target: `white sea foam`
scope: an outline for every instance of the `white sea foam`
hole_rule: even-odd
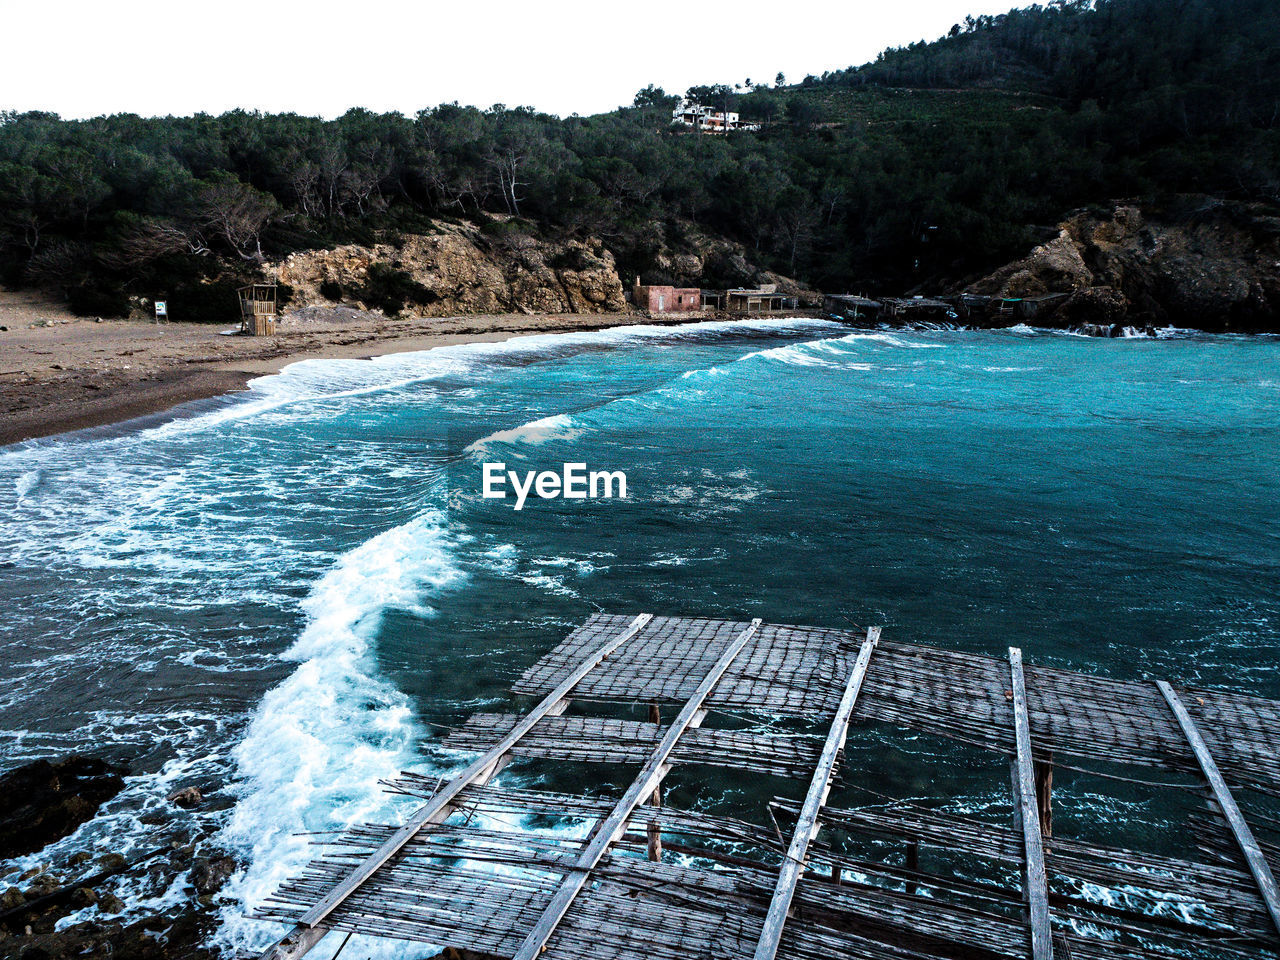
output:
[[[620,345],[633,341],[698,338],[712,335],[748,332],[774,333],[843,327],[834,321],[797,317],[773,317],[730,321],[707,321],[677,325],[634,324],[579,332],[517,336],[504,341],[454,344],[417,351],[386,354],[366,360],[330,359],[307,359],[288,364],[278,373],[250,380],[247,390],[210,411],[169,421],[146,431],[153,438],[172,438],[259,416],[290,406],[330,401],[400,389],[467,373],[495,359],[530,357],[584,347]],[[0,465],[37,458],[44,451],[62,446],[67,438],[55,437],[23,442],[0,450]],[[136,435],[130,434],[94,441],[103,444],[127,443]],[[83,446],[83,437],[73,441]]]
[[[562,413],[529,422],[513,428],[497,431],[470,444],[464,452],[472,454],[488,453],[499,444],[515,445],[528,444],[537,445],[553,440],[566,441],[576,439],[586,432],[584,427],[574,425],[573,419],[567,414]]]
[[[681,379],[692,380],[721,376],[735,369],[737,364],[757,360],[780,363],[790,366],[837,369],[864,372],[874,369],[875,365],[867,361],[865,351],[858,348],[863,344],[875,344],[904,349],[944,349],[944,344],[906,338],[886,332],[854,332],[842,336],[776,346],[746,354],[729,364],[684,372]]]
[[[40,481],[41,474],[39,470],[30,470],[21,473],[14,481],[16,497],[20,501],[29,495],[38,485]]]
[[[776,348],[756,353],[752,356],[782,363],[793,366],[839,368],[841,364],[832,360],[819,356],[810,348],[811,344],[794,344]]]
[[[247,909],[257,907],[286,877],[297,874],[313,854],[303,831],[340,829],[354,822],[392,816],[399,805],[377,785],[379,780],[415,766],[415,744],[419,738],[407,698],[377,673],[371,643],[384,613],[394,609],[429,615],[428,598],[460,584],[464,576],[453,560],[454,536],[444,530],[442,516],[432,511],[372,539],[344,556],[316,585],[303,605],[310,621],[285,657],[299,662],[298,670],[265,696],[235,752],[239,800],[219,839],[247,859],[248,867],[234,877],[225,892],[234,901],[225,908],[216,943],[228,950],[260,949],[274,934],[268,925],[244,919]],[[381,945],[382,956],[397,956],[395,946]],[[352,944],[367,956],[375,947]]]
[[[912,349],[942,349],[946,345],[937,343],[910,340],[885,332],[877,333],[855,333],[839,338],[841,342],[854,343],[861,341],[867,341],[878,342],[897,347]]]

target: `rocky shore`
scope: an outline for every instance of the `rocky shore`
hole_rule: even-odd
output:
[[[0,960],[226,960],[226,955],[210,944],[218,925],[221,892],[242,864],[215,843],[217,817],[206,816],[232,803],[215,785],[182,787],[167,796],[168,815],[144,815],[139,831],[147,833],[133,853],[78,851],[14,869],[93,818],[123,787],[125,771],[94,757],[75,755],[54,761],[39,760],[0,776]],[[451,947],[437,954],[423,947],[422,960],[486,960],[478,953]]]
[[[1108,209],[1077,210],[1060,225],[1058,235],[1021,258],[955,292],[1004,298],[1047,299],[1033,325],[1073,329],[1102,336],[1122,327],[1190,328],[1212,332],[1280,332],[1280,220],[1259,207],[1206,198],[1183,198],[1163,208],[1144,208],[1121,202]]]
[[[142,826],[149,833],[134,853],[76,851],[15,870],[49,845],[73,833],[124,787],[123,772],[94,757],[74,756],[55,761],[39,760],[0,776],[0,960],[60,960],[64,958],[211,959],[219,954],[206,945],[216,925],[217,893],[237,869],[235,858],[213,845],[211,820],[198,814],[227,801],[206,797],[197,786],[188,786],[167,797],[170,813]],[[123,894],[131,901],[165,904],[150,910],[127,907]]]
[[[298,359],[359,357],[523,334],[583,330],[628,323],[657,322],[628,308],[614,257],[601,241],[535,239],[496,220],[487,230],[470,224],[436,224],[436,233],[404,236],[398,242],[297,252],[271,268],[293,296],[274,338],[226,337],[209,324],[85,320],[31,293],[0,292],[0,444],[126,420],[240,389],[249,380]],[[945,296],[937,317],[910,310],[888,323],[951,322],[973,327],[1006,327],[1021,322],[1106,337],[1171,326],[1215,332],[1280,332],[1280,220],[1259,207],[1202,197],[1184,197],[1158,208],[1125,202],[1077,211],[1060,224],[1056,236],[985,277],[912,292]],[[708,286],[737,282],[769,282],[808,305],[819,298],[793,281],[755,269],[740,246],[691,232],[681,250],[662,248],[646,281]],[[397,318],[359,299],[380,283],[404,299]],[[234,304],[228,304],[228,328],[234,323]],[[673,315],[665,322],[685,322],[693,317]]]

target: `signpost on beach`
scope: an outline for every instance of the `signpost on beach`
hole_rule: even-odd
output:
[[[154,304],[156,322],[167,322],[168,317],[167,308],[167,301],[157,300]]]

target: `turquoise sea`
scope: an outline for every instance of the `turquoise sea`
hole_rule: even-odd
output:
[[[1165,331],[1155,338],[1100,340],[1021,327],[1003,331],[860,331],[816,320],[768,320],[541,336],[355,361],[300,361],[235,397],[191,408],[180,418],[0,449],[0,769],[70,750],[89,750],[130,765],[128,789],[60,848],[115,850],[150,843],[171,789],[190,782],[229,784],[233,799],[205,812],[249,866],[229,886],[220,941],[231,949],[264,945],[276,931],[241,915],[308,858],[306,831],[396,814],[376,782],[401,770],[444,771],[455,761],[436,747],[445,730],[475,711],[504,704],[509,683],[594,610],[747,618],[815,625],[883,624],[885,638],[1002,656],[1014,644],[1034,663],[1280,696],[1280,340]],[[936,742],[858,727],[849,746],[849,786],[901,797],[949,796],[952,808],[998,818],[1007,815],[1008,768]],[[1142,789],[1061,771],[1056,779],[1057,829],[1176,853],[1180,812]],[[557,471],[566,460],[627,473],[627,499],[488,501],[480,497],[482,463]],[[671,801],[742,812],[760,808],[776,785],[673,777]],[[138,911],[185,893],[137,886],[121,892]],[[3,879],[48,854],[0,865]]]

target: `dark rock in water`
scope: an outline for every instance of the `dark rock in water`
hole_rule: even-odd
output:
[[[221,889],[236,870],[237,864],[231,856],[219,856],[211,860],[203,857],[196,858],[191,869],[191,882],[200,894],[211,894]]]
[[[1095,328],[1098,332],[1089,334],[1096,336],[1119,336],[1118,332],[1112,334],[1111,329],[1119,330],[1128,313],[1128,304],[1123,295],[1112,287],[1096,287],[1072,293],[1052,314],[1051,318],[1055,325],[1070,328],[1078,326]]]
[[[177,818],[192,821],[190,830],[179,830],[186,842],[163,835],[148,839],[146,852],[126,857],[116,852],[93,858],[77,852],[63,860],[31,869],[15,887],[0,887],[0,960],[17,960],[24,957],[69,960],[220,960],[219,952],[208,945],[219,919],[215,893],[238,868],[235,859],[208,845],[208,825],[198,830],[197,818]],[[159,910],[151,910],[147,901],[186,878],[197,888],[179,902],[168,902]],[[59,928],[77,911],[94,907],[88,920]],[[129,902],[120,899],[126,890]]]
[[[124,786],[123,779],[114,768],[98,758],[74,756],[57,762],[35,761],[0,777],[0,860],[32,853],[69,834],[81,824],[92,818],[102,803],[116,795]]]
[[[195,843],[176,845],[169,857],[170,863],[176,866],[181,866],[190,862],[194,855],[196,847]]]
[[[71,898],[71,906],[75,909],[82,909],[92,905],[98,903],[100,898],[98,894],[92,887],[80,887],[74,893]]]
[[[127,866],[128,862],[126,858],[121,854],[117,853],[110,853],[100,856],[97,862],[98,868],[102,871],[115,871],[122,870]]]
[[[58,888],[60,884],[58,879],[48,874],[41,874],[33,879],[30,885],[22,892],[27,900],[33,900],[45,896]]]
[[[197,787],[191,786],[171,794],[167,799],[176,805],[185,809],[190,809],[200,805],[203,801],[203,797],[201,792]]]
[[[1116,324],[1109,325],[1097,324],[1084,324],[1077,328],[1077,332],[1093,337],[1110,338],[1116,338],[1123,336],[1123,328]]]
[[[123,913],[127,907],[119,897],[112,893],[107,892],[99,895],[97,899],[97,904],[100,911],[104,914],[110,915]]]
[[[218,952],[204,945],[213,929],[212,921],[188,913],[127,923],[117,920],[84,922],[56,931],[37,931],[30,935],[15,934],[0,939],[0,960],[120,960],[217,960]]]

